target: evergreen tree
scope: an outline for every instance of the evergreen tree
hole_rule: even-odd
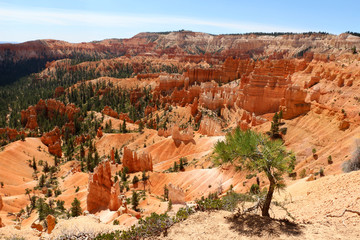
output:
[[[138,208],[139,202],[139,196],[137,192],[135,191],[133,191],[132,196],[132,197],[131,201],[133,210],[138,211],[137,206]]]
[[[123,121],[123,125],[122,123],[120,132],[123,133],[127,133],[126,124],[125,118]]]
[[[180,171],[184,171],[185,170],[184,165],[183,158],[180,158],[180,162],[179,167]]]
[[[44,174],[42,174],[39,180],[38,186],[41,188],[44,187],[46,179]]]
[[[82,213],[82,209],[80,205],[80,202],[76,197],[71,204],[72,206],[70,210],[71,212],[71,216],[74,217],[80,216]]]
[[[166,184],[164,186],[164,200],[169,200],[169,191]]]
[[[33,157],[32,166],[33,170],[36,171],[37,171],[37,167],[35,157]]]
[[[287,152],[281,140],[272,140],[266,136],[252,131],[241,131],[238,127],[235,132],[226,136],[225,141],[217,143],[214,148],[214,158],[221,163],[229,162],[234,164],[238,164],[248,170],[256,172],[263,172],[268,178],[270,185],[265,198],[261,206],[262,216],[269,216],[269,210],[273,195],[275,189],[280,189],[284,187],[283,174],[287,172],[291,172],[294,168],[295,164],[295,158],[291,153]]]

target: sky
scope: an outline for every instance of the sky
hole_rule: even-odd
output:
[[[56,39],[71,42],[84,42],[114,38],[129,38],[140,32],[176,31],[182,29],[213,34],[259,32],[294,32],[321,31],[338,34],[348,31],[360,32],[360,0],[326,0],[304,0],[300,1],[292,0],[185,0],[178,1],[150,0],[143,1],[131,0],[103,0],[99,1],[87,0],[0,0],[0,42],[21,42],[39,39]]]

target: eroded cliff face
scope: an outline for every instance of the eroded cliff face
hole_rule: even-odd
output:
[[[115,212],[121,206],[121,202],[119,198],[120,192],[119,185],[113,182],[111,178],[111,174],[110,163],[109,161],[104,161],[97,166],[94,170],[94,172],[89,175],[88,189],[87,202],[87,209],[90,213],[94,213],[101,210],[109,209]]]
[[[123,166],[128,168],[130,174],[131,173],[143,171],[152,171],[153,169],[152,157],[148,154],[144,153],[139,154],[133,151],[126,147],[124,147],[123,152],[123,158],[122,163],[123,161]]]

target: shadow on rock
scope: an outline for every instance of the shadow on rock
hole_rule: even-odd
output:
[[[241,235],[263,237],[273,236],[275,237],[284,234],[292,236],[300,236],[304,227],[298,224],[291,222],[286,219],[273,219],[268,217],[264,217],[257,215],[248,214],[238,217],[232,216],[227,218],[227,220],[230,224],[230,229],[237,231]]]

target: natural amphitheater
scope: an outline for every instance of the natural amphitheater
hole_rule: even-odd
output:
[[[360,82],[360,34],[355,32],[332,34],[324,32],[258,32],[239,34],[213,34],[184,30],[163,32],[143,32],[129,38],[119,38],[77,43],[48,39],[0,44],[0,239],[328,239],[360,239]]]

